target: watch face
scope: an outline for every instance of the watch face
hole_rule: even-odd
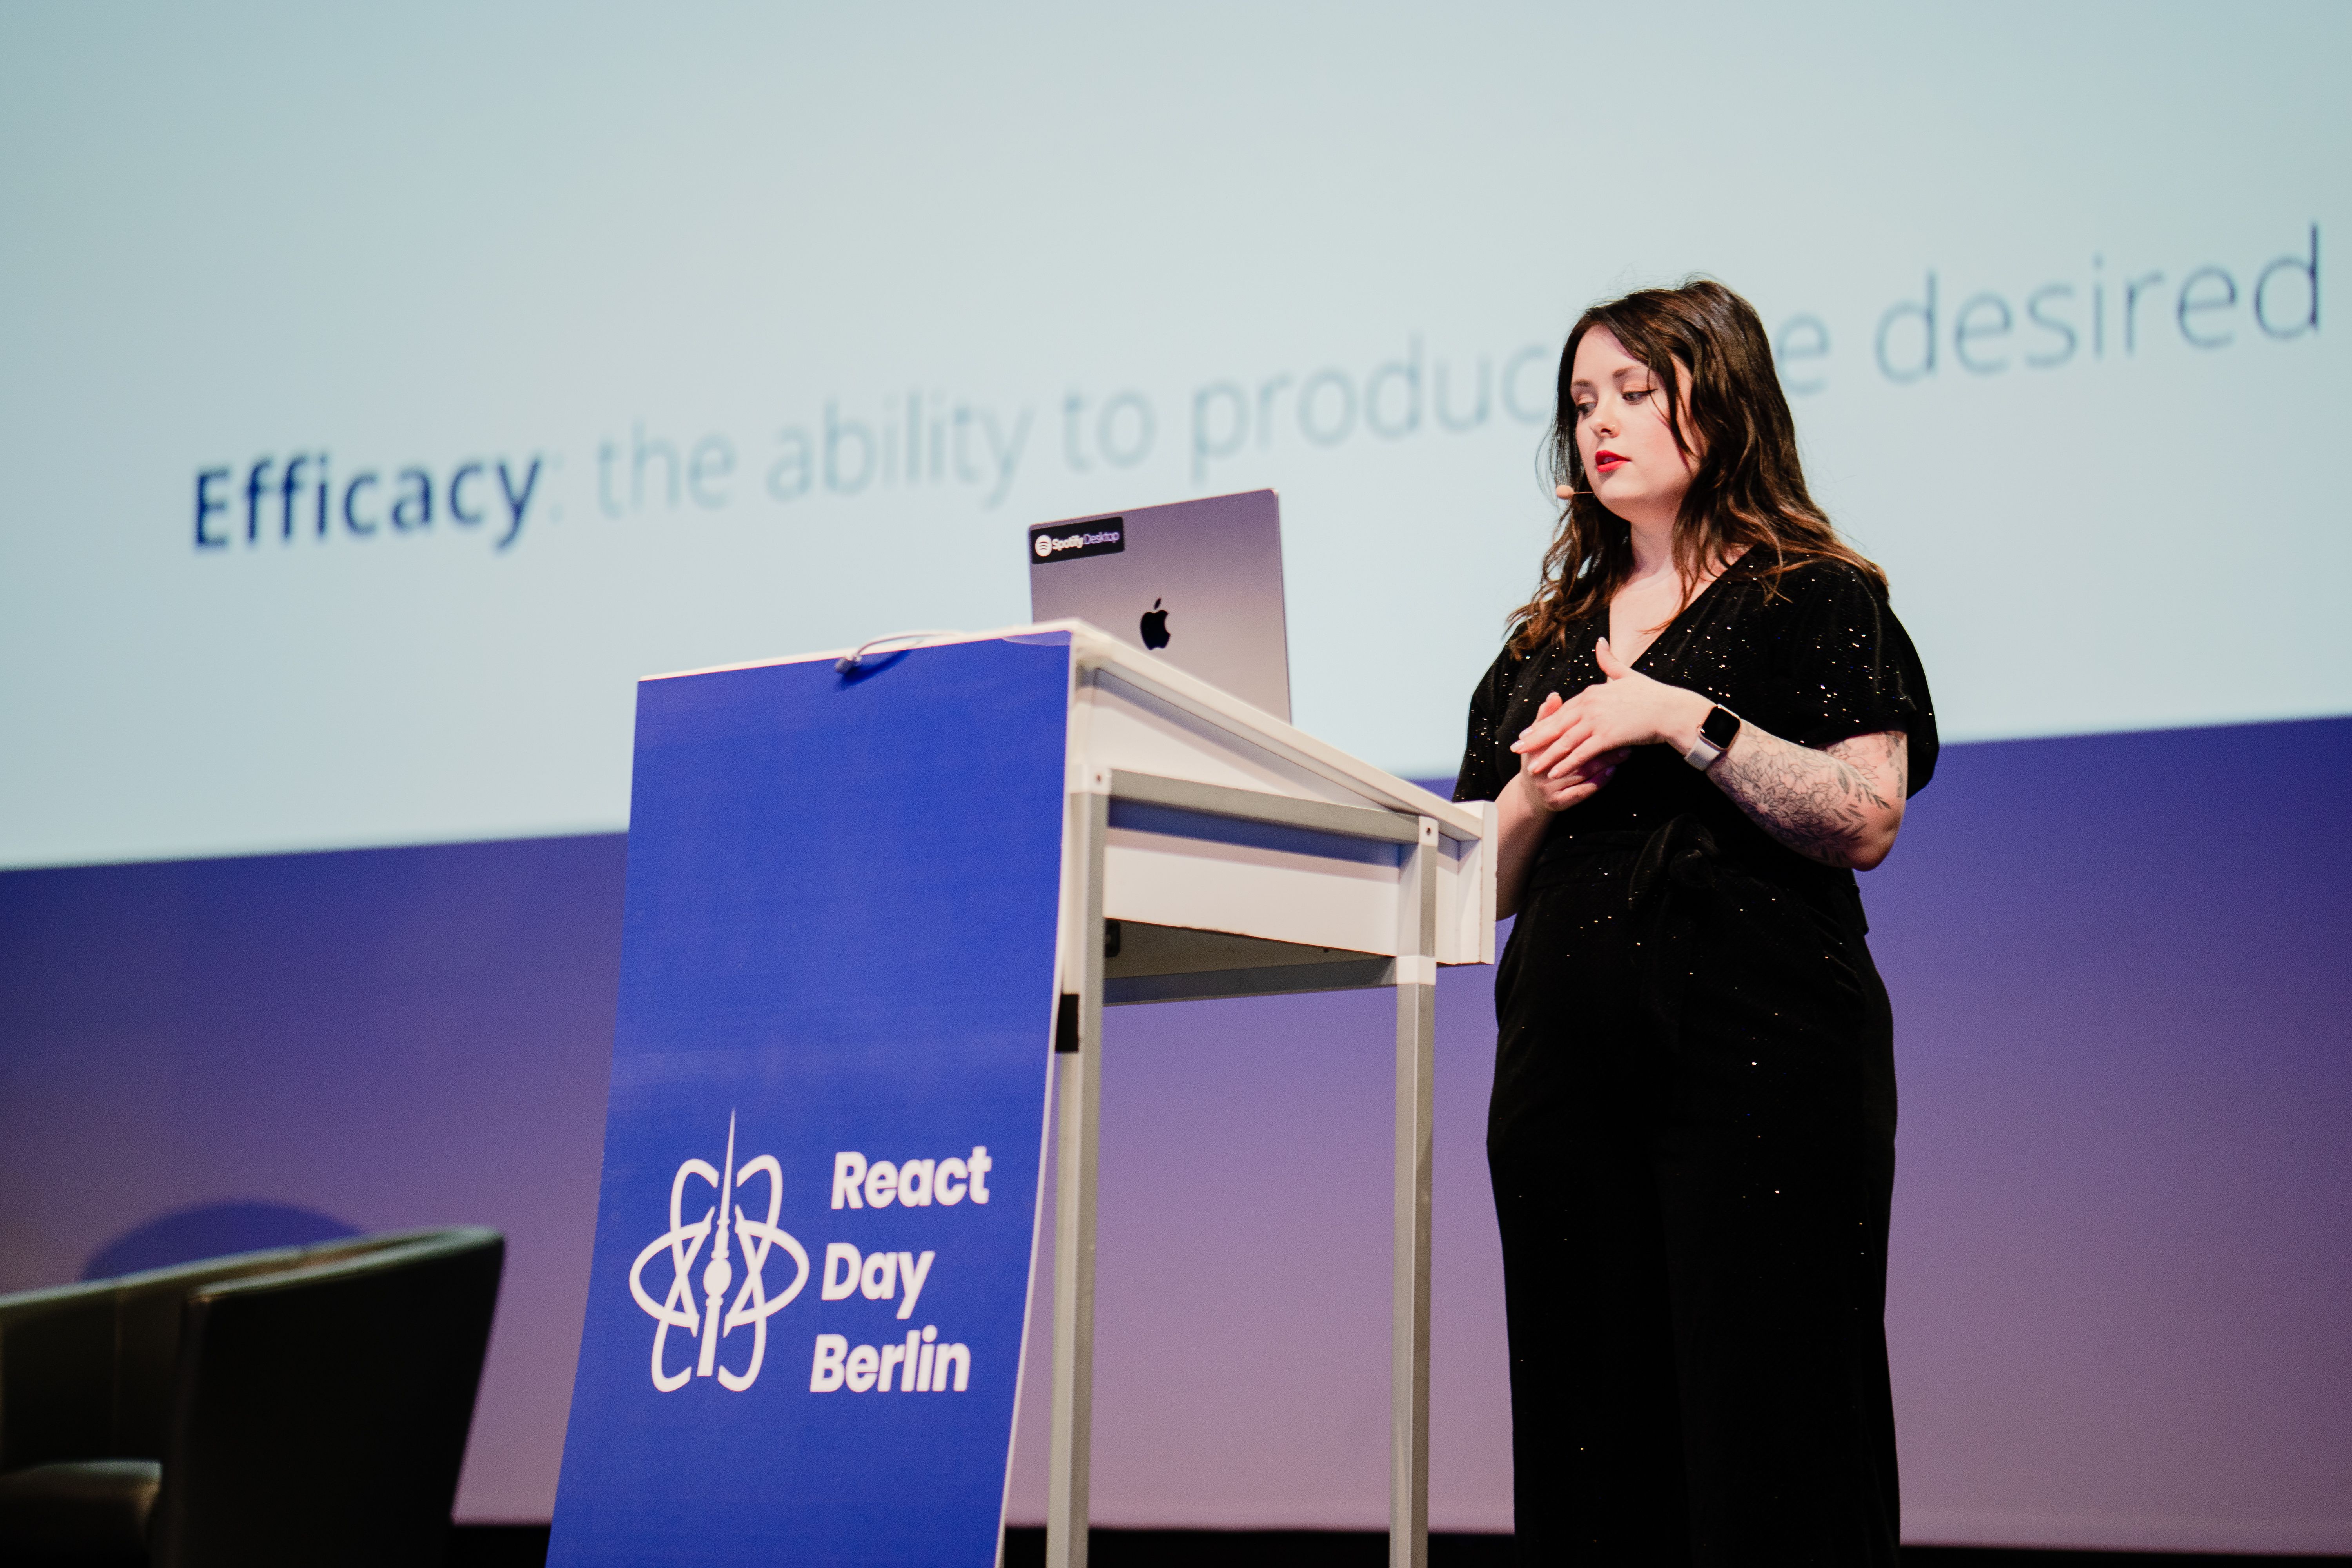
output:
[[[1710,743],[1719,749],[1727,749],[1741,726],[1741,721],[1738,716],[1720,705],[1712,709],[1702,726],[1701,734]]]

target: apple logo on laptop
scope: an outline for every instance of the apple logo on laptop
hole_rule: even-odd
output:
[[[1153,608],[1141,616],[1139,626],[1141,640],[1147,649],[1156,651],[1166,647],[1170,641],[1167,623],[1170,612],[1160,608],[1161,599],[1155,598]]]

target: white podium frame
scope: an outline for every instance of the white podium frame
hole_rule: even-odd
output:
[[[1494,806],[1454,804],[1367,764],[1081,622],[1057,622],[993,637],[1066,631],[1073,644],[1056,1040],[1057,1105],[1047,1568],[1085,1568],[1087,1557],[1101,1021],[1105,1005],[1382,986],[1397,991],[1389,1490],[1391,1568],[1426,1568],[1434,983],[1438,965],[1494,962]]]

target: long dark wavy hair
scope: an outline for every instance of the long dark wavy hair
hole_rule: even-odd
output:
[[[1578,447],[1570,386],[1578,347],[1588,331],[1603,327],[1654,376],[1676,447],[1698,459],[1673,531],[1674,558],[1686,605],[1702,575],[1744,549],[1769,556],[1768,582],[1809,561],[1837,560],[1862,573],[1882,595],[1887,586],[1882,570],[1844,543],[1808,491],[1801,471],[1792,418],[1760,320],[1744,298],[1712,279],[1694,279],[1677,288],[1643,289],[1590,307],[1574,324],[1559,360],[1555,416],[1549,437],[1554,482],[1579,492],[1564,504],[1557,532],[1543,559],[1538,592],[1509,616],[1510,647],[1520,657],[1565,637],[1570,626],[1605,608],[1634,566],[1630,528],[1591,495]],[[1688,432],[1682,417],[1685,377],[1688,382]]]

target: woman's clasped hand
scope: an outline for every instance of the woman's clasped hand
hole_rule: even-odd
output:
[[[1588,686],[1566,701],[1556,692],[1547,697],[1537,716],[1510,747],[1519,756],[1521,785],[1532,804],[1556,813],[1590,797],[1607,783],[1634,746],[1664,742],[1684,752],[1693,743],[1713,704],[1702,694],[1650,679],[1618,658],[1605,636],[1595,644],[1595,657],[1606,679]]]

